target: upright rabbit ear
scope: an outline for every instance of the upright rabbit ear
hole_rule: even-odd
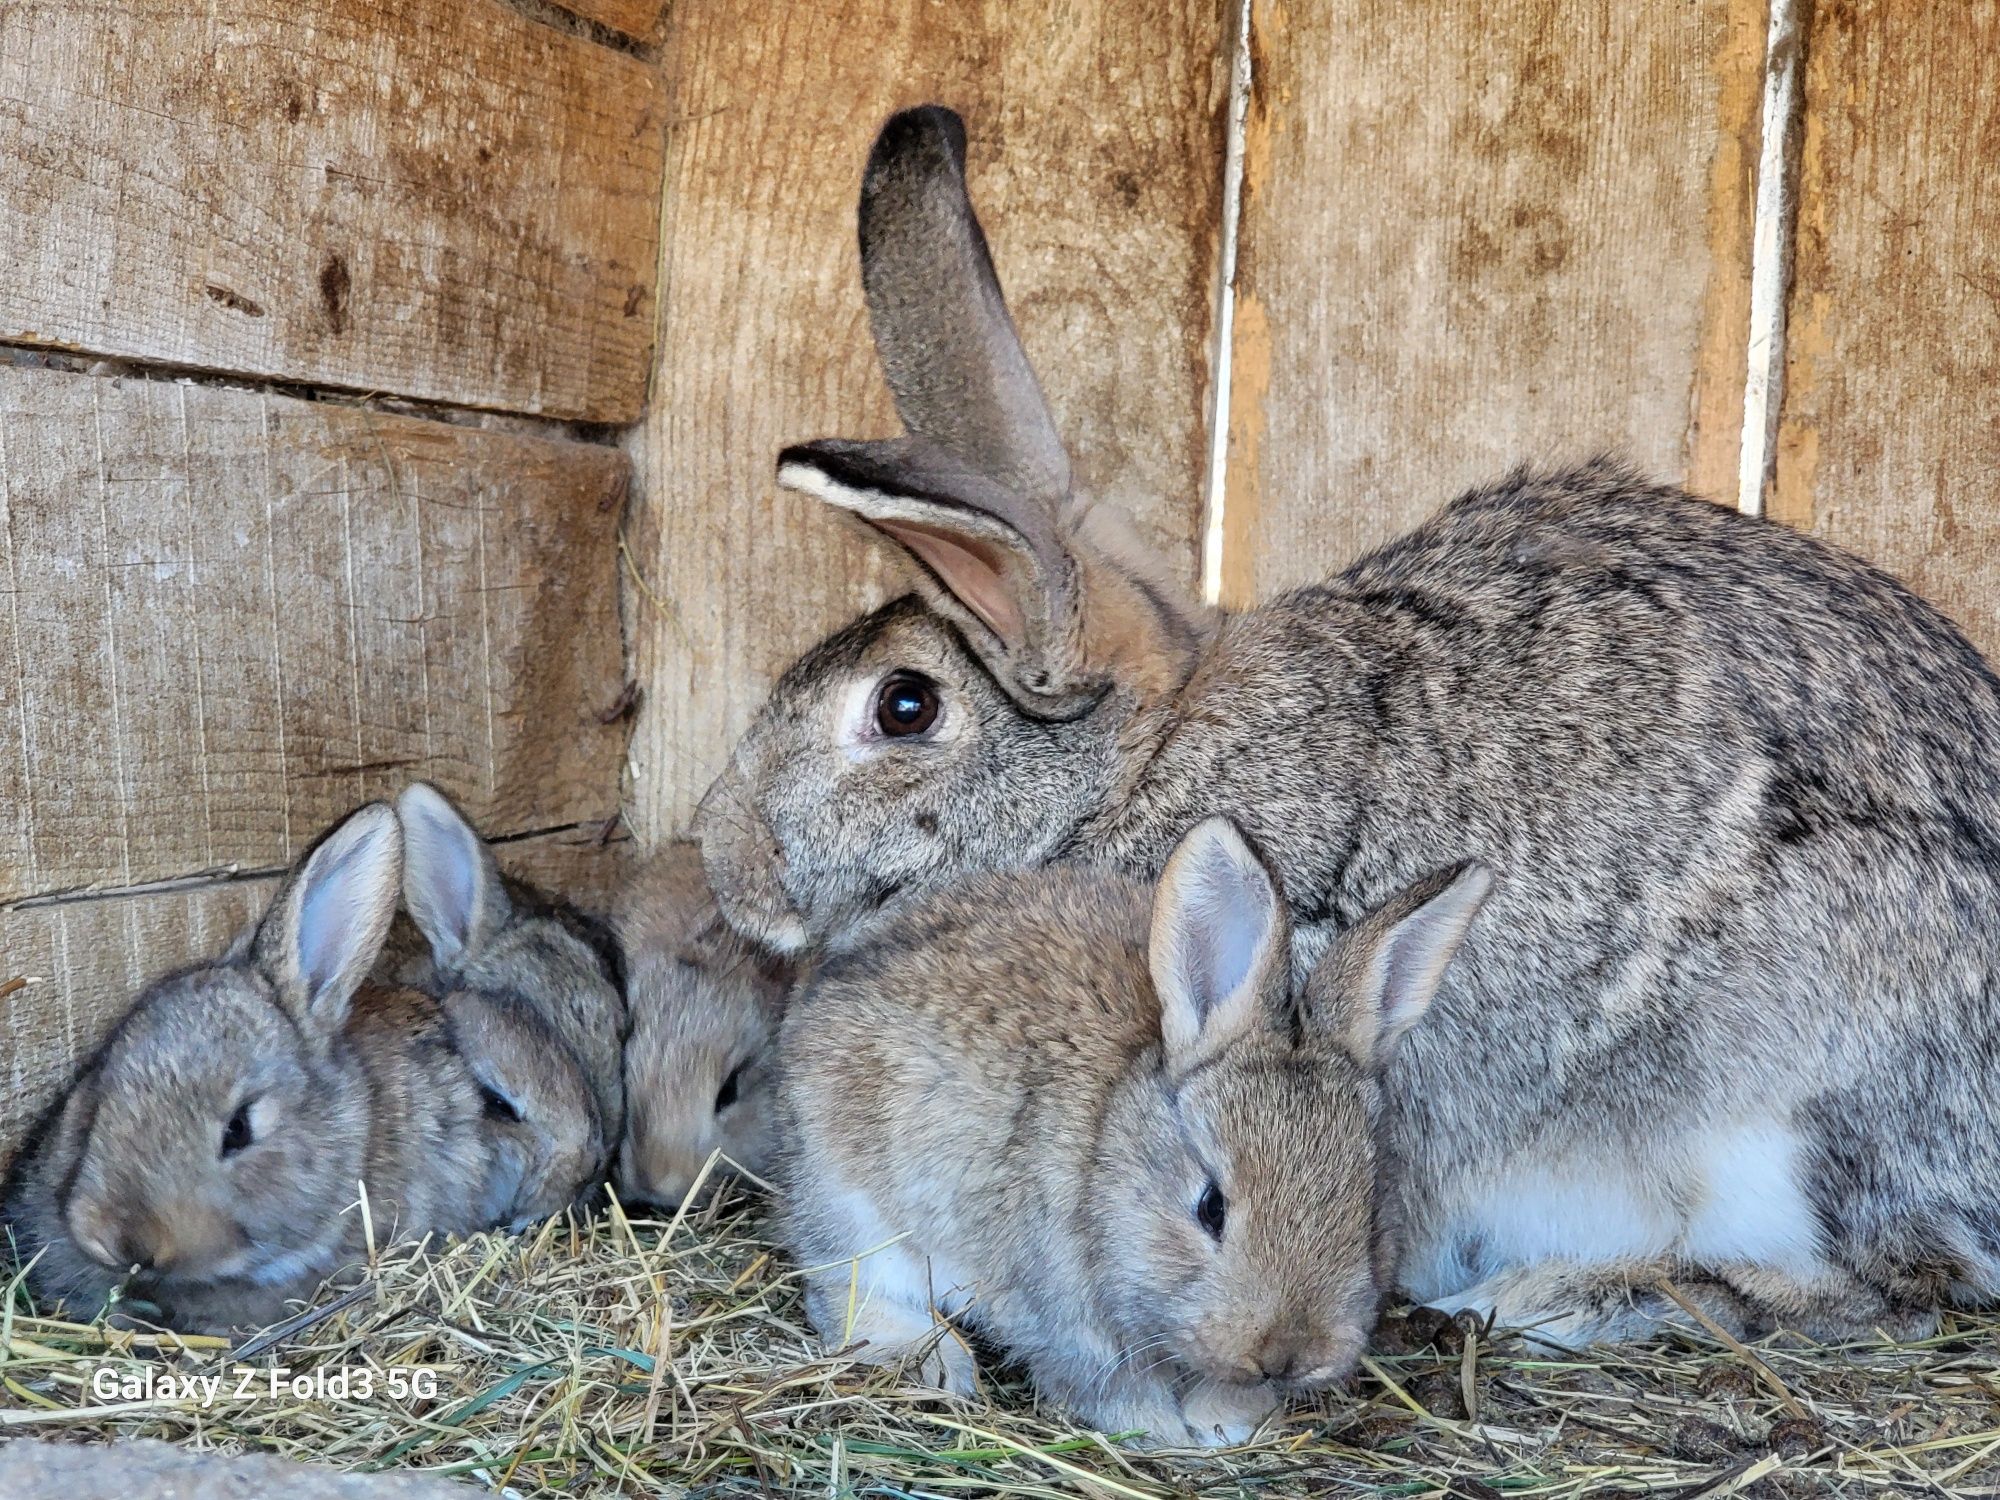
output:
[[[440,792],[421,781],[408,786],[396,801],[405,845],[403,900],[441,968],[452,969],[493,939],[512,913],[493,854],[472,826]]]
[[[344,1026],[353,994],[378,956],[395,912],[402,874],[402,838],[396,815],[385,803],[367,803],[323,837],[288,878],[259,924],[249,954],[273,981],[281,1001],[308,1031],[325,1038]]]
[[[1283,904],[1267,870],[1228,820],[1211,817],[1187,834],[1170,858],[1155,895],[1148,962],[1161,1010],[1162,1037],[1170,1070],[1182,1073],[1270,1016],[1273,996],[1288,980],[1288,928]]]
[[[932,105],[892,116],[879,135],[864,174],[859,213],[863,281],[879,358],[909,437],[875,442],[828,440],[789,448],[779,456],[779,482],[859,515],[916,559],[931,603],[964,629],[985,662],[1029,712],[1053,718],[1073,713],[1099,690],[1084,671],[1077,645],[1076,569],[1061,537],[1060,516],[1071,486],[1068,458],[1007,310],[964,180],[964,125],[953,112]]]
[[[865,170],[858,213],[862,279],[880,362],[906,429],[1025,500],[1052,511],[1068,498],[1071,466],[1007,309],[984,235],[969,198],[965,173],[966,134],[959,115],[935,105],[892,115],[879,133]]]
[[[1363,1066],[1375,1065],[1427,1011],[1470,926],[1492,889],[1493,872],[1473,862],[1436,872],[1405,889],[1346,931],[1315,968],[1306,985],[1305,1008],[1310,1024],[1324,1029]]]

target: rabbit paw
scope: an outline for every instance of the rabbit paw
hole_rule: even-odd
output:
[[[969,1398],[977,1393],[977,1361],[968,1346],[956,1331],[948,1327],[941,1327],[936,1338],[911,1364],[911,1371],[919,1381],[956,1397]]]
[[[1235,1447],[1249,1442],[1263,1422],[1280,1405],[1268,1388],[1203,1381],[1189,1389],[1181,1398],[1181,1413],[1191,1441],[1202,1447]]]

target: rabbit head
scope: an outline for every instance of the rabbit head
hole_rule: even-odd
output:
[[[87,1263],[75,1281],[108,1284],[135,1266],[132,1290],[143,1297],[227,1280],[275,1285],[331,1263],[345,1229],[343,1214],[363,1173],[371,1121],[367,1081],[342,1036],[356,990],[375,960],[395,910],[401,874],[401,835],[392,809],[380,803],[364,806],[326,834],[289,874],[261,920],[222,958],[152,983],[86,1067],[49,1127],[53,1134],[39,1150],[58,1219],[38,1237],[53,1245],[65,1238]]]
[[[865,170],[859,209],[862,277],[878,354],[908,435],[884,441],[823,440],[788,449],[779,460],[779,483],[845,510],[908,557],[918,589],[827,639],[787,670],[704,802],[697,824],[712,885],[730,920],[760,943],[786,953],[837,935],[895,894],[927,890],[968,871],[1042,864],[1104,799],[1137,720],[1183,686],[1214,626],[1211,616],[1139,554],[1116,517],[1073,498],[1069,462],[1010,318],[965,184],[965,132],[956,114],[930,106],[896,115],[882,129]]]
[[[516,1190],[512,1206],[500,1205],[495,1219],[519,1223],[554,1211],[587,1191],[601,1174],[624,1117],[620,1049],[624,1027],[624,1005],[616,965],[578,915],[504,879],[488,846],[458,810],[435,788],[416,782],[397,798],[405,849],[402,892],[405,906],[428,947],[428,957],[404,973],[408,981],[439,999],[458,1048],[484,1090],[502,1166],[500,1180]]]
[[[697,846],[679,841],[662,848],[630,881],[618,902],[615,924],[626,966],[630,1025],[625,1052],[627,1121],[613,1180],[626,1203],[679,1207],[716,1151],[723,1156],[709,1180],[738,1168],[757,1175],[765,1171],[777,1140],[777,1102],[775,1096],[777,1031],[793,975],[782,961],[748,943],[723,921],[707,888]]]
[[[606,1154],[596,1099],[561,1041],[534,1010],[513,996],[460,988],[446,994],[439,1003],[451,1041],[480,1092],[493,1167],[478,1209],[481,1220],[515,1229],[568,1208],[595,1181]]]
[[[1180,1363],[1212,1381],[1290,1391],[1321,1387],[1346,1375],[1362,1348],[1393,1274],[1389,1240],[1377,1209],[1376,1072],[1401,1035],[1421,1017],[1491,882],[1478,866],[1444,872],[1405,891],[1341,936],[1296,1002],[1291,991],[1285,906],[1269,874],[1227,820],[1209,819],[1191,831],[1172,855],[1156,892],[1147,960],[1159,1008],[1164,1108],[1141,1092],[1131,1107],[1140,1115],[1094,1181],[1106,1247],[1128,1247],[1108,1293],[1121,1325],[1159,1335]]]

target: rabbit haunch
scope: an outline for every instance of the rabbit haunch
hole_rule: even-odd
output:
[[[1156,873],[1183,830],[1216,813],[1238,822],[1282,877],[1303,972],[1336,933],[1419,873],[1465,857],[1491,863],[1506,880],[1426,1023],[1383,1078],[1412,1281],[1518,1319],[1565,1316],[1578,1335],[1629,1330],[1670,1309],[1646,1291],[1666,1268],[1746,1326],[1777,1318],[1838,1332],[1887,1317],[1920,1327],[1943,1300],[2000,1291],[2000,1105],[1989,1082],[2000,1050],[2000,683],[1951,622],[1876,568],[1811,538],[1645,483],[1613,462],[1514,477],[1468,495],[1330,580],[1235,614],[1207,611],[1104,539],[1117,528],[1069,489],[1070,470],[1008,317],[964,184],[962,127],[934,107],[892,118],[876,144],[860,195],[863,279],[878,350],[908,436],[805,444],[782,455],[780,480],[850,512],[907,553],[919,588],[815,646],[783,675],[705,800],[698,826],[718,900],[745,932],[779,946],[837,943],[878,909],[968,874],[1088,857]]]
[[[979,876],[888,916],[802,987],[783,1024],[781,1085],[788,1124],[781,1216],[785,1237],[807,1271],[808,1311],[830,1350],[861,1345],[865,1360],[920,1359],[929,1378],[964,1394],[975,1384],[971,1352],[933,1318],[960,1318],[1024,1361],[1041,1392],[1104,1430],[1144,1429],[1156,1443],[1240,1441],[1287,1395],[1335,1382],[1351,1368],[1378,1309],[1389,1243],[1376,1209],[1377,1068],[1420,1017],[1489,885],[1476,866],[1425,880],[1353,928],[1295,999],[1283,905],[1259,863],[1222,819],[1191,831],[1154,894],[1119,874],[1078,868]]]

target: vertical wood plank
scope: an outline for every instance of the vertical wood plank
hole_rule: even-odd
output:
[[[2000,658],[2000,402],[2000,193],[2000,7],[1990,3],[1873,6],[1818,0],[1807,40],[1798,227],[1776,471],[1766,507],[1772,516],[1845,545],[1888,568],[1956,617],[1990,658]]]
[[[1610,448],[1720,499],[1733,496],[1740,429],[1764,16],[1763,0],[1702,0],[1669,6],[1638,0],[1448,0],[1423,12],[1383,0],[1327,6],[1253,0],[1253,91],[1246,131],[1244,209],[1239,243],[1223,559],[1225,602],[1242,604],[1324,576],[1422,518],[1462,488],[1525,461],[1563,461]]]
[[[1080,491],[1125,506],[1190,581],[1196,577],[1227,96],[1226,5],[1207,0],[896,4],[872,0],[780,7],[721,0],[669,12],[662,64],[680,123],[670,139],[665,236],[665,306],[652,411],[636,439],[644,507],[634,534],[631,634],[649,699],[633,748],[638,824],[648,837],[683,821],[777,671],[821,633],[878,601],[899,578],[845,523],[773,485],[774,454],[784,443],[814,436],[891,434],[897,427],[873,360],[856,267],[854,205],[862,164],[876,127],[891,110],[932,99],[959,108],[968,122],[972,186],[1010,302],[1074,454]]]

